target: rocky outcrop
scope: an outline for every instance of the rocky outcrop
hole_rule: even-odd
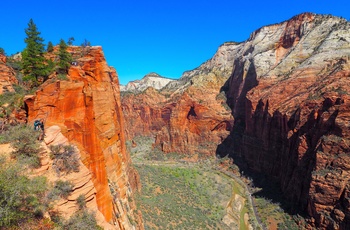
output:
[[[141,217],[133,213],[135,207],[132,201],[133,192],[130,184],[137,185],[138,181],[129,181],[135,178],[136,171],[131,168],[129,155],[125,152],[125,139],[123,129],[123,116],[121,111],[118,78],[114,69],[107,66],[101,47],[87,47],[83,49],[79,47],[71,47],[70,49],[78,65],[72,65],[67,76],[68,80],[57,80],[53,78],[45,82],[37,92],[35,96],[27,97],[25,102],[28,113],[28,121],[32,122],[36,119],[44,119],[46,128],[53,125],[60,127],[62,134],[79,149],[81,160],[91,174],[91,180],[96,191],[96,201],[97,207],[107,222],[113,225],[115,229],[125,229],[142,228]]]
[[[217,153],[222,156],[229,154],[245,173],[253,171],[264,174],[271,180],[279,184],[284,196],[291,205],[291,211],[299,213],[307,212],[309,219],[309,228],[314,227],[321,229],[350,229],[350,189],[349,185],[350,175],[350,136],[349,127],[350,105],[350,58],[350,24],[344,19],[307,13],[294,17],[286,22],[261,28],[253,33],[248,40],[240,45],[239,53],[234,61],[232,75],[223,87],[226,92],[227,100],[235,120],[230,136],[218,147]]]
[[[14,70],[10,67],[6,65],[7,61],[6,55],[0,54],[0,95],[6,92],[14,92],[13,84],[18,84],[18,80],[16,78],[16,74]]]
[[[238,46],[236,43],[224,43],[218,50],[212,59],[209,60],[196,69],[191,71],[185,72],[179,80],[172,81],[160,90],[150,88],[140,93],[126,93],[122,94],[122,106],[124,115],[126,118],[126,129],[127,139],[131,139],[138,135],[156,136],[156,145],[165,152],[175,152],[187,154],[207,154],[214,155],[216,147],[229,133],[232,121],[231,111],[225,104],[225,97],[224,93],[220,93],[220,89],[231,73],[234,55]]]
[[[151,87],[158,90],[161,89],[170,82],[174,81],[173,79],[165,78],[156,73],[153,72],[146,75],[140,80],[131,81],[124,86],[120,84],[120,91],[123,92],[135,92],[133,93],[141,92],[145,90],[150,87]]]

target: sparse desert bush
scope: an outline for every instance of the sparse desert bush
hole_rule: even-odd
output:
[[[19,86],[17,86],[13,88],[15,88],[15,92],[5,92],[5,93],[0,95],[0,105],[3,109],[1,113],[0,113],[2,117],[10,115],[14,109],[18,109],[22,107],[23,105],[23,99],[25,95],[26,91],[22,88]]]
[[[85,195],[81,194],[82,195],[79,195],[76,201],[80,210],[86,208],[86,204]]]
[[[49,200],[55,200],[61,198],[65,198],[66,200],[71,193],[73,188],[73,184],[71,182],[67,181],[57,180],[59,181],[56,181],[53,189],[49,192],[48,197]]]
[[[84,211],[78,212],[72,216],[69,220],[64,223],[62,227],[64,229],[81,230],[79,229],[89,230],[104,229],[97,225],[97,223],[94,214],[85,210]]]
[[[46,177],[39,177],[29,178],[23,175],[23,168],[18,164],[12,164],[6,163],[4,159],[0,159],[1,168],[0,169],[0,228],[13,226],[28,219],[41,218],[45,209],[45,205],[43,201],[45,192],[47,187]]]
[[[78,172],[79,170],[79,160],[78,155],[74,146],[70,145],[55,145],[50,147],[51,151],[51,159],[53,159],[53,168],[55,169],[58,176],[64,173],[68,174],[72,172]]]
[[[15,158],[30,165],[32,167],[36,167],[40,166],[40,161],[38,155],[40,151],[40,146],[38,140],[40,133],[34,130],[30,127],[26,125],[18,125],[12,127],[2,135],[3,137],[3,141],[10,143],[14,150],[12,154]]]

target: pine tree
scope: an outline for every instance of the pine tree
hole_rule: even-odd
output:
[[[72,60],[72,56],[71,55],[67,50],[67,45],[63,39],[61,39],[59,44],[58,59],[59,57],[58,68],[58,73],[63,74],[67,74]]]
[[[74,40],[75,41],[74,37],[70,37],[68,40],[67,44],[70,46],[73,45]]]
[[[52,43],[53,42],[49,41],[47,47],[47,52],[51,53],[52,51],[53,53],[54,48]]]
[[[25,81],[29,81],[32,85],[38,85],[39,78],[43,78],[43,80],[46,80],[48,74],[48,70],[46,66],[46,60],[44,56],[45,51],[43,42],[44,40],[40,35],[40,33],[37,28],[33,20],[31,18],[27,26],[29,27],[24,30],[27,36],[24,41],[27,45],[22,54],[22,64],[23,74],[26,76],[22,79]]]

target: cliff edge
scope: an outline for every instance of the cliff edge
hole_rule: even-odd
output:
[[[91,179],[96,192],[96,201],[98,210],[102,213],[106,221],[113,225],[117,229],[129,229],[142,228],[141,216],[134,215],[133,191],[137,186],[137,172],[130,165],[130,158],[125,149],[125,139],[123,129],[123,116],[121,111],[118,78],[115,70],[107,65],[103,52],[101,47],[70,47],[68,51],[73,54],[76,64],[71,66],[66,80],[58,80],[54,76],[43,84],[34,96],[27,97],[25,101],[28,114],[28,121],[32,122],[36,119],[44,119],[46,127],[58,126],[65,137],[79,149],[81,161],[91,173]]]

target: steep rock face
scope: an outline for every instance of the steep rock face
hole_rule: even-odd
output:
[[[116,229],[131,229],[138,226],[133,226],[130,220],[138,218],[133,215],[134,204],[127,199],[132,199],[132,190],[130,184],[137,184],[129,180],[137,177],[133,175],[135,171],[130,168],[130,159],[125,150],[125,139],[123,129],[123,118],[120,105],[119,84],[115,70],[107,66],[101,47],[89,47],[82,50],[78,47],[71,47],[70,50],[74,55],[78,64],[69,69],[68,80],[62,81],[53,80],[46,81],[33,97],[28,97],[26,101],[29,122],[39,118],[45,119],[45,126],[56,125],[60,127],[64,136],[68,138],[68,141],[79,148],[82,162],[90,170],[93,184],[96,190],[96,200],[98,209],[109,223],[113,224]],[[139,223],[139,227],[143,227],[139,218]]]
[[[63,173],[58,175],[53,165],[53,161],[50,156],[50,149],[47,147],[58,145],[69,145],[68,139],[62,135],[60,128],[57,126],[50,126],[45,131],[45,136],[44,140],[41,144],[41,149],[40,158],[41,166],[39,169],[35,169],[34,173],[37,175],[44,176],[53,184],[59,180],[64,181],[70,181],[73,185],[73,192],[66,198],[62,198],[55,202],[53,208],[62,216],[67,219],[80,209],[77,200],[81,194],[85,197],[86,206],[88,210],[94,212],[98,225],[106,229],[114,229],[114,226],[106,222],[105,218],[99,210],[96,200],[96,189],[92,181],[92,173],[79,159],[79,171],[68,174]]]
[[[228,135],[232,121],[232,117],[225,103],[225,95],[220,92],[220,88],[228,78],[232,69],[232,61],[238,45],[235,43],[225,43],[218,50],[212,59],[204,63],[196,69],[191,71],[185,72],[179,80],[172,81],[159,91],[150,88],[138,94],[132,93],[122,93],[122,106],[124,115],[126,118],[126,128],[127,138],[130,139],[138,135],[156,136],[156,146],[160,147],[164,152],[175,152],[189,154],[214,154],[217,145]]]
[[[279,183],[285,197],[292,205],[292,211],[303,210],[310,216],[310,227],[337,229],[350,229],[349,185],[350,173],[350,136],[349,127],[350,105],[350,61],[350,25],[346,20],[334,17],[304,13],[280,24],[264,27],[254,32],[248,40],[242,44],[239,57],[235,59],[232,75],[225,85],[227,100],[235,120],[230,136],[218,147],[217,153],[222,156],[230,154],[243,169],[262,173]]]
[[[16,74],[14,70],[10,67],[6,65],[7,57],[1,54],[0,55],[0,95],[6,92],[14,92],[13,86],[11,85],[16,84],[18,84],[18,80],[16,78]]]
[[[120,91],[122,92],[126,91],[137,92],[141,92],[145,90],[149,87],[151,87],[158,90],[162,88],[170,82],[174,81],[174,80],[167,78],[165,78],[156,73],[149,73],[140,80],[133,81],[129,82],[126,86],[121,85],[120,87]]]

